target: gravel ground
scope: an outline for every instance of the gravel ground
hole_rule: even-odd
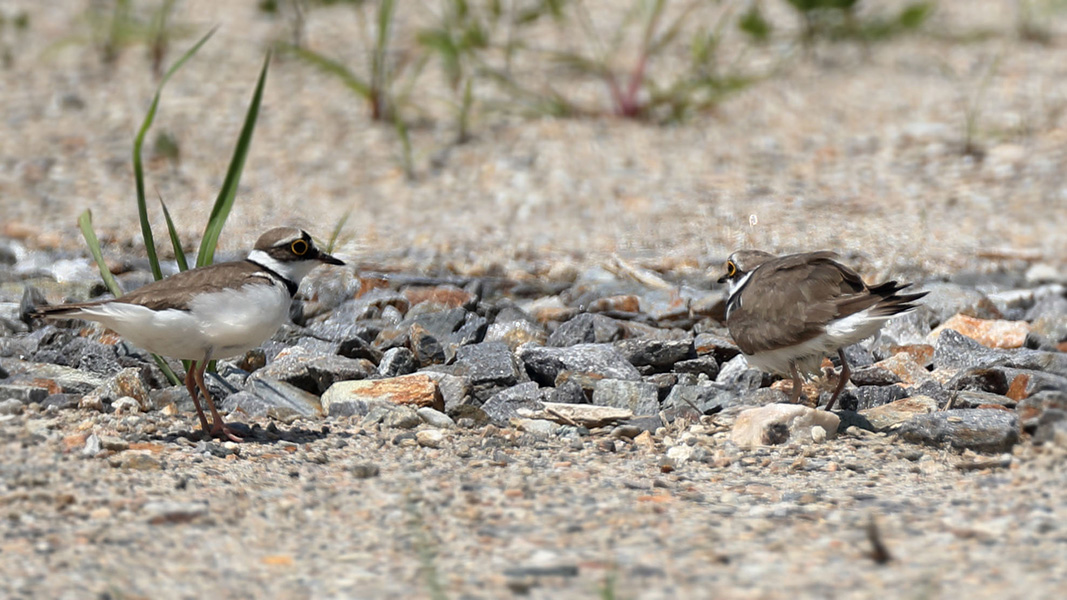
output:
[[[174,420],[67,414],[60,418],[31,414],[2,422],[3,476],[17,488],[3,496],[3,594],[8,597],[193,597],[210,593],[221,597],[496,598],[526,593],[533,598],[670,598],[919,597],[1054,598],[1064,586],[1065,507],[1061,491],[1067,483],[1063,449],[1023,446],[994,462],[1005,468],[975,466],[976,458],[901,444],[891,437],[863,432],[816,446],[798,445],[744,452],[729,449],[714,422],[696,428],[716,462],[689,464],[664,474],[662,448],[641,449],[627,443],[611,454],[590,440],[576,448],[515,434],[451,433],[441,450],[390,441],[397,435],[333,421],[325,434],[318,423],[294,424],[278,442],[231,446],[175,441]],[[83,458],[79,452],[86,431],[144,431],[149,423],[159,431],[112,458]],[[886,565],[872,560],[867,528],[872,518],[892,558]],[[362,480],[369,463],[381,470],[377,476]]]
[[[33,402],[0,418],[0,596],[19,598],[335,597],[340,598],[675,598],[1060,597],[1067,576],[1064,448],[1025,440],[1006,454],[982,455],[903,443],[897,436],[850,428],[835,440],[742,450],[728,441],[734,413],[669,426],[640,443],[595,428],[589,436],[546,437],[495,426],[447,429],[437,448],[421,445],[411,433],[343,417],[283,423],[262,418],[253,442],[237,445],[191,440],[192,415],[43,409]],[[822,46],[811,55],[777,46],[744,58],[756,65],[782,60],[784,70],[682,126],[660,127],[611,119],[527,119],[496,112],[475,121],[474,141],[454,147],[444,118],[429,119],[412,130],[418,179],[404,179],[392,128],[369,125],[364,108],[337,83],[291,61],[275,61],[238,202],[220,243],[224,253],[240,253],[268,226],[293,222],[323,237],[351,210],[341,255],[362,269],[503,276],[522,282],[573,276],[616,255],[673,276],[697,279],[739,245],[779,252],[833,247],[870,278],[966,278],[978,271],[980,288],[1003,274],[1016,286],[1067,270],[1067,80],[1061,48],[1067,20],[1062,11],[1043,15],[1053,46],[1029,43],[1014,36],[1015,2],[941,2],[932,25],[941,36],[916,36],[869,48]],[[109,256],[141,255],[128,152],[155,85],[139,48],[126,52],[109,73],[83,45],[55,46],[78,30],[79,12],[61,1],[0,2],[0,13],[28,9],[32,27],[0,72],[0,235],[42,255],[75,258],[75,288],[48,288],[50,300],[86,293],[84,250],[74,219],[90,207]],[[177,19],[220,32],[165,90],[155,128],[175,134],[183,151],[180,165],[149,159],[148,181],[165,197],[186,243],[196,240],[222,178],[265,45],[284,34],[282,23],[259,16],[254,4],[199,1],[180,2]],[[310,46],[357,61],[350,10],[313,10],[307,25]],[[976,133],[984,157],[963,155],[964,107],[976,101],[982,106]],[[3,274],[0,302],[17,303],[24,281]],[[676,447],[701,448],[708,458],[686,462],[666,457]],[[446,99],[433,92],[426,101],[427,117],[447,115]],[[606,2],[592,4],[608,24],[619,18]],[[891,560],[877,561],[871,523]],[[412,31],[426,15],[404,14],[401,25]],[[571,80],[578,95],[597,94]]]

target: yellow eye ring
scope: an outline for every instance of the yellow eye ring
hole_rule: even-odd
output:
[[[727,270],[727,277],[732,277],[736,275],[737,269],[735,265],[732,261],[728,261],[726,266]]]
[[[291,243],[291,249],[294,254],[298,256],[303,256],[308,252],[309,248],[309,244],[304,240],[300,239],[295,241]]]

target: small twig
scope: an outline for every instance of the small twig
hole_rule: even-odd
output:
[[[556,416],[564,421],[569,425],[576,427],[580,427],[581,425],[572,419],[554,409],[550,407],[546,407],[546,412],[555,416]]]
[[[892,560],[892,556],[883,541],[878,526],[872,514],[868,520],[866,528],[866,535],[872,547],[872,549],[869,555],[872,560],[878,564],[884,565]]]

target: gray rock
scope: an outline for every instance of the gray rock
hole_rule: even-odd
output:
[[[431,370],[421,371],[437,383],[440,392],[443,399],[446,413],[450,411],[455,407],[464,403],[471,394],[472,388],[471,383],[469,378]]]
[[[1058,410],[1067,412],[1067,391],[1051,390],[1045,390],[1030,396],[1018,402],[1015,410],[1022,420],[1024,429],[1028,431],[1033,431],[1043,413],[1048,410]]]
[[[912,443],[940,446],[947,445],[957,448],[991,453],[1008,452],[1019,441],[1020,433],[1019,419],[1017,415],[1008,411],[988,409],[956,409],[919,415],[902,425],[899,430],[900,438]]]
[[[236,402],[230,403],[231,396],[237,396],[240,392],[231,395],[223,401],[223,406],[232,411],[238,409],[252,416],[269,416],[280,420],[287,421],[295,417],[323,417],[323,411],[318,397],[292,385],[267,378],[250,379],[248,391],[252,397],[246,395],[239,397]]]
[[[641,374],[613,346],[606,344],[581,344],[570,347],[562,348],[527,346],[520,349],[520,357],[533,380],[548,386],[554,385],[558,376],[564,372],[588,375],[597,379],[605,378],[637,381],[641,380]]]
[[[1047,409],[1042,414],[1038,420],[1033,436],[1033,442],[1036,444],[1041,444],[1053,442],[1062,444],[1067,438],[1067,411],[1058,409]]]
[[[592,398],[593,405],[606,406],[628,409],[636,416],[658,415],[660,408],[658,388],[653,384],[642,381],[634,381],[611,379],[601,379],[595,386]]]
[[[684,373],[698,375],[704,374],[710,380],[714,381],[717,377],[719,373],[719,366],[712,356],[704,356],[687,360],[683,360],[678,362],[673,365],[673,370],[677,373]]]
[[[339,341],[337,354],[352,359],[363,359],[368,360],[376,365],[380,363],[383,353],[373,346],[360,335],[352,335]]]
[[[920,304],[918,309],[895,317],[887,321],[879,333],[868,344],[872,353],[872,357],[878,360],[883,360],[892,354],[892,346],[919,344],[926,343],[926,338],[931,330],[931,324],[935,322],[940,323],[932,314],[930,310]]]
[[[948,391],[939,382],[932,380],[927,380],[916,386],[908,387],[906,389],[908,396],[927,396],[936,399],[939,406],[943,408],[947,406],[953,393]]]
[[[789,402],[789,396],[783,391],[771,388],[760,388],[742,392],[738,400],[737,405],[743,407],[760,406],[764,406],[772,404],[784,404]]]
[[[576,404],[590,403],[590,398],[586,393],[582,386],[577,381],[571,380],[567,380],[559,383],[552,389],[554,393],[552,401],[561,403]]]
[[[715,381],[719,384],[742,392],[761,388],[764,376],[761,371],[749,367],[744,355],[740,354],[720,366],[720,371]]]
[[[62,410],[70,408],[76,408],[80,397],[79,394],[58,393],[47,396],[40,404],[43,409],[53,408],[57,410]]]
[[[459,346],[478,343],[483,341],[486,335],[488,328],[488,320],[485,318],[475,313],[467,313],[465,322],[449,338],[450,343]]]
[[[855,386],[885,386],[900,383],[900,377],[894,373],[880,366],[871,365],[851,369],[850,380]]]
[[[1046,390],[1058,391],[1067,389],[1067,377],[1035,370],[1017,369],[1000,366],[978,367],[964,370],[952,378],[944,388],[951,390],[972,390],[988,392],[1006,396],[1014,383],[1024,398]]]
[[[412,429],[423,423],[422,419],[411,406],[403,405],[392,405],[381,420],[382,425],[389,428],[398,429]]]
[[[317,356],[308,364],[308,373],[317,384],[317,393],[321,394],[336,382],[343,381],[364,379],[376,373],[375,365],[367,359],[352,359],[337,355]]]
[[[643,377],[644,381],[651,383],[657,387],[661,403],[667,396],[672,388],[679,383],[680,375],[684,375],[688,377],[696,377],[692,374],[664,373],[658,373]],[[696,379],[692,384],[696,384],[700,380]]]
[[[0,401],[0,415],[13,415],[21,413],[25,404],[17,398],[7,398]]]
[[[993,405],[1002,406],[1008,408],[1013,408],[1017,405],[1016,401],[1002,395],[979,391],[963,390],[956,393],[954,397],[953,408],[977,408],[983,405]]]
[[[934,321],[931,325],[938,324],[959,313],[983,319],[997,319],[1003,317],[992,301],[983,293],[971,287],[945,282],[931,282],[918,287],[916,291],[928,291],[927,295],[922,299],[921,303],[925,310],[920,309],[917,313],[928,312]]]
[[[665,425],[659,415],[653,416],[638,416],[620,423],[620,426],[624,426],[634,428],[642,432],[646,431],[654,434],[656,430]]]
[[[430,335],[439,340],[446,340],[466,323],[468,311],[462,307],[452,309],[421,314],[408,319],[412,324],[417,324],[426,330]]]
[[[660,369],[668,369],[677,362],[696,356],[692,340],[667,340],[643,338],[616,341],[613,346],[634,366],[648,366]]]
[[[505,427],[511,419],[519,416],[517,410],[522,407],[536,411],[543,410],[543,404],[540,399],[541,395],[539,385],[534,382],[527,382],[504,390],[495,394],[485,402],[481,408],[494,424]]]
[[[411,325],[408,334],[410,347],[417,364],[423,367],[445,363],[448,357],[444,347],[437,337],[418,323]]]
[[[876,362],[872,352],[868,348],[866,344],[858,343],[843,348],[843,351],[849,364],[852,369],[860,369],[871,365]]]
[[[1004,356],[1004,352],[989,348],[968,337],[967,337],[952,329],[945,329],[939,334],[935,344],[933,363],[936,368],[958,369],[982,365],[992,365]]]
[[[608,343],[621,339],[623,332],[623,328],[615,319],[596,313],[582,313],[559,325],[548,339],[547,344],[553,347],[567,347],[579,344]]]
[[[313,394],[320,395],[336,381],[363,379],[376,372],[372,363],[364,359],[357,360],[335,355],[313,355],[306,351],[298,351],[294,350],[252,374],[251,379],[269,379],[286,383]]]
[[[838,401],[838,406],[841,410],[856,411],[865,410],[886,404],[908,397],[908,393],[903,386],[895,385],[887,385],[885,386],[861,386],[843,391]]]
[[[713,413],[737,402],[738,398],[737,392],[721,385],[708,383],[700,385],[676,385],[662,404],[664,418],[671,422],[682,416],[695,420],[704,415]]]
[[[741,351],[728,335],[727,331],[724,330],[720,331],[709,331],[698,334],[694,339],[694,348],[697,354],[702,356],[706,355],[710,355],[721,365],[739,355]]]
[[[397,347],[385,351],[378,366],[378,373],[383,377],[394,377],[413,373],[417,370],[417,366],[414,355],[409,349],[402,347]]]
[[[48,395],[48,390],[44,388],[36,386],[24,385],[0,384],[0,399],[13,399],[24,405],[35,402],[40,404]]]
[[[488,384],[507,386],[514,385],[518,380],[519,374],[508,347],[504,342],[485,342],[477,344],[462,346],[457,351],[454,373],[468,377],[471,383],[475,385]]]

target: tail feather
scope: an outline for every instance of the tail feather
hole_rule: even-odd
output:
[[[94,301],[92,302],[86,302],[57,305],[38,305],[30,312],[30,316],[34,318],[53,319],[62,319],[79,318],[83,310],[92,307],[98,306],[105,301]]]
[[[899,292],[911,286],[911,284],[899,284],[895,281],[889,281],[870,288],[870,292],[883,298],[875,306],[872,313],[878,315],[892,316],[915,309],[919,305],[915,302],[926,296],[928,292],[922,292],[907,294],[900,294]]]

